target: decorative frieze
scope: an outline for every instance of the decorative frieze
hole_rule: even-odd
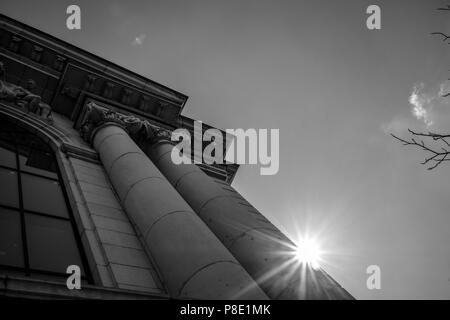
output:
[[[94,75],[90,74],[86,76],[86,81],[83,88],[84,91],[92,92],[94,89],[95,83],[97,79],[98,78]]]
[[[34,61],[35,61],[39,63],[41,59],[42,55],[43,49],[41,46],[35,45],[34,44],[33,49],[30,58]]]
[[[6,70],[3,63],[0,60],[0,100],[11,102],[27,111],[35,114],[41,117],[45,120],[49,122],[53,122],[52,115],[52,110],[51,106],[43,102],[41,96],[34,94],[33,91],[35,89],[36,85],[35,81],[31,79],[28,79],[24,87],[13,84],[6,81]]]
[[[12,36],[10,41],[8,47],[9,50],[16,53],[19,52],[21,41],[22,43],[22,38],[16,36]]]
[[[145,112],[149,112],[150,108],[151,108],[151,104],[150,97],[143,95],[142,95],[140,99],[138,109],[139,109]]]
[[[78,97],[80,93],[80,91],[78,88],[71,86],[67,86],[67,85],[62,87],[61,92],[64,95],[72,99],[76,100]]]
[[[112,99],[113,98],[114,88],[117,86],[114,83],[110,82],[106,82],[104,88],[103,93],[103,97],[104,97],[108,99]]]
[[[155,112],[155,115],[159,117],[161,117],[162,114],[164,109],[168,107],[169,105],[170,104],[164,101],[158,101],[158,106]]]
[[[171,131],[152,125],[149,121],[140,119],[132,115],[126,115],[98,106],[93,102],[89,102],[86,107],[87,108],[80,129],[80,135],[87,141],[91,143],[92,135],[96,129],[106,123],[116,123],[126,130],[134,140],[138,141],[147,140],[154,142],[161,139],[171,140]]]
[[[4,66],[3,62],[0,61],[0,81],[6,81],[6,70]]]
[[[61,72],[63,69],[65,62],[67,59],[64,57],[60,55],[56,55],[56,57],[53,63],[53,68],[58,71]]]
[[[123,88],[122,93],[121,99],[121,103],[125,105],[129,105],[131,103],[131,99],[133,91],[132,90],[127,88]]]

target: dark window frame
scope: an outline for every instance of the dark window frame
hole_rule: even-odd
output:
[[[41,150],[49,153],[54,163],[54,167],[56,174],[55,178],[21,169],[19,147],[15,139],[9,142],[14,145],[14,150],[9,150],[15,153],[16,169],[0,164],[0,168],[7,170],[17,172],[17,183],[19,199],[19,206],[17,207],[1,204],[0,207],[6,209],[18,212],[20,216],[20,223],[24,268],[6,265],[0,265],[0,270],[10,270],[26,276],[32,276],[38,278],[38,274],[49,276],[53,276],[57,278],[67,279],[68,273],[62,273],[46,270],[38,270],[30,267],[29,254],[29,249],[27,239],[26,221],[25,214],[34,215],[59,220],[68,221],[73,234],[77,250],[81,261],[84,275],[80,278],[90,284],[94,284],[93,278],[77,227],[76,221],[73,214],[68,195],[57,159],[56,154],[44,141],[27,130],[22,128],[16,129],[31,135],[41,143],[46,150]],[[68,213],[68,217],[59,216],[32,210],[28,210],[24,208],[22,177],[23,174],[35,176],[44,179],[57,182],[61,190]],[[4,124],[8,123],[15,131],[17,125],[10,123],[6,120],[0,119]],[[28,145],[31,150],[40,149],[35,146]],[[0,129],[1,132],[6,130]],[[1,141],[4,137],[0,137]]]

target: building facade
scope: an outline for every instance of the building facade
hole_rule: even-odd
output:
[[[238,167],[234,164],[192,164],[174,165],[170,156],[173,146],[170,137],[173,130],[183,127],[193,133],[194,120],[182,115],[187,96],[150,80],[35,29],[4,16],[0,16],[0,188],[0,294],[15,297],[47,298],[130,299],[353,299],[350,295],[323,270],[299,264],[292,258],[292,242],[231,186]],[[71,290],[66,285],[68,265],[80,267],[82,288]],[[203,130],[212,128],[204,123]]]

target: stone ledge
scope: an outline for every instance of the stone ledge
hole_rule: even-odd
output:
[[[0,275],[0,297],[10,297],[36,299],[73,299],[106,300],[162,300],[169,299],[168,295],[158,292],[152,293],[138,292],[130,290],[101,287],[89,285],[84,285],[81,290],[68,290],[65,283],[9,276],[5,275]]]

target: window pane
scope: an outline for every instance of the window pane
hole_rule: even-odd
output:
[[[48,214],[64,217],[68,217],[67,208],[59,182],[41,177],[38,177],[22,173],[22,183],[24,207],[25,209]]]
[[[1,121],[0,124],[0,140],[5,141],[9,141],[14,142],[15,140],[14,134],[13,133],[13,129],[8,122]]]
[[[83,270],[81,261],[71,225],[69,221],[40,216],[32,214],[26,214],[26,221],[27,239],[29,251],[30,268],[38,270],[51,271],[59,273],[65,273],[68,265],[78,265]]]
[[[17,172],[8,169],[0,168],[0,204],[6,205],[14,207],[19,208],[19,196],[18,191]]]
[[[47,145],[47,144],[33,134],[31,134],[28,132],[17,128],[14,130],[14,134],[16,143],[34,148],[43,150],[47,151],[51,151],[51,150]]]
[[[16,168],[16,164],[15,149],[13,144],[5,141],[0,141],[0,165],[6,166],[12,168]]]
[[[22,241],[21,234],[20,215],[18,211],[8,210],[9,209],[0,208],[0,265],[5,265],[19,267],[24,267]]]
[[[21,145],[18,146],[20,169],[24,171],[33,173],[57,179],[56,169],[56,165],[55,160],[51,152],[38,149],[33,149],[29,147]]]

